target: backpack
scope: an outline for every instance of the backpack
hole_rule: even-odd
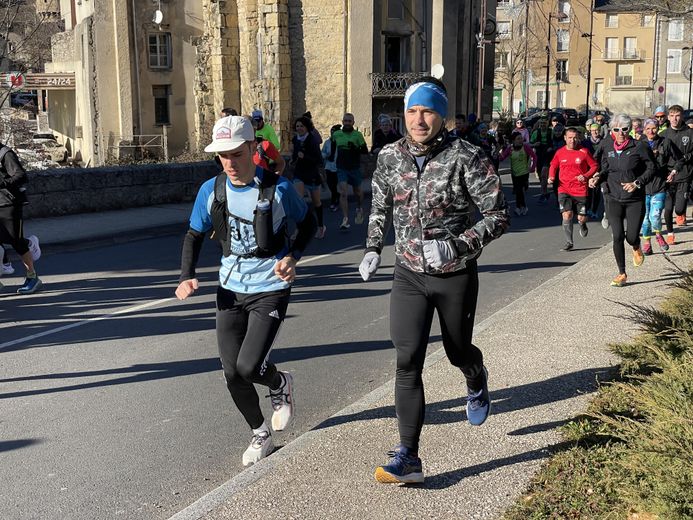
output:
[[[272,210],[278,176],[272,172],[264,170],[262,180],[255,179],[259,186],[258,201],[265,199],[270,201],[270,207],[269,214],[262,216],[259,223],[257,208],[254,212],[253,222],[229,212],[226,195],[226,185],[227,175],[222,172],[215,178],[214,189],[214,198],[211,210],[211,215],[214,232],[213,237],[221,243],[223,256],[227,257],[231,255],[230,247],[231,243],[228,222],[230,217],[241,223],[253,226],[256,238],[260,235],[258,226],[264,222],[273,225]],[[286,224],[284,223],[276,233],[272,232],[269,242],[261,247],[259,243],[252,252],[236,256],[242,258],[256,257],[261,258],[269,258],[277,255],[286,246]]]

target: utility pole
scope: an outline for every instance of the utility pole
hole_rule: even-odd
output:
[[[550,12],[548,16],[548,33],[546,51],[547,56],[546,61],[545,93],[544,106],[544,110],[547,111],[549,110],[549,92],[550,70],[551,43],[551,23],[552,13]]]
[[[585,114],[586,118],[589,118],[590,91],[591,81],[591,70],[592,48],[593,29],[594,17],[594,0],[590,1],[590,30],[588,35],[583,34],[582,37],[587,36],[589,44],[588,55],[588,60],[586,96],[586,103]]]
[[[486,42],[484,34],[486,26],[487,8],[487,0],[482,0],[481,7],[481,11],[479,19],[479,33],[477,37],[479,53],[478,63],[479,62],[477,94],[477,117],[480,121],[482,117],[482,95],[484,80],[485,58],[485,46]]]
[[[529,10],[529,6],[530,0],[525,0],[525,35],[524,33],[525,42],[523,74],[523,106],[525,114],[525,117],[527,117],[528,109],[528,44],[529,36],[528,32]]]

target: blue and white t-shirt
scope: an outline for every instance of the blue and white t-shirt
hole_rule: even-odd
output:
[[[222,256],[219,277],[220,283],[224,288],[235,292],[249,294],[274,291],[286,288],[290,284],[279,279],[274,273],[274,268],[278,260],[287,254],[288,248],[283,249],[273,258],[260,258],[254,257],[242,258],[237,255],[249,253],[257,247],[253,227],[229,216],[230,242],[231,255],[227,258]],[[277,182],[272,210],[274,230],[276,233],[287,219],[300,223],[305,217],[308,209],[306,203],[298,194],[292,184],[281,176]],[[252,223],[259,194],[259,187],[255,182],[244,187],[233,186],[227,178],[226,184],[227,206],[229,212]],[[215,178],[211,178],[201,186],[194,204],[190,219],[190,227],[198,232],[205,233],[212,228],[211,210],[214,199]],[[264,172],[259,168],[256,175],[261,179]]]

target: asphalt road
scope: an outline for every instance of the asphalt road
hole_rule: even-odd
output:
[[[14,296],[9,288],[20,283],[18,276],[2,278],[7,287],[0,295],[0,518],[19,519],[167,518],[242,470],[240,459],[251,435],[227,393],[216,354],[213,307],[218,252],[215,243],[205,244],[199,270],[203,286],[197,295],[182,303],[172,298],[177,281],[181,238],[170,236],[102,248],[46,255],[38,264],[46,290],[29,297]],[[347,233],[337,231],[338,215],[328,214],[328,235],[324,241],[315,241],[301,264],[288,315],[272,354],[273,361],[294,374],[298,415],[291,430],[274,436],[277,444],[284,445],[394,376],[394,353],[389,342],[388,297],[394,257],[389,246],[375,281],[363,283],[357,273],[366,226],[355,226]],[[594,223],[586,240],[576,236],[576,250],[566,253],[559,250],[563,243],[559,214],[554,206],[537,206],[533,197],[528,217],[514,217],[512,231],[488,247],[480,259],[481,289],[477,320],[482,320],[608,242],[610,235]],[[440,340],[436,324],[431,341]],[[269,418],[269,402],[261,400]]]

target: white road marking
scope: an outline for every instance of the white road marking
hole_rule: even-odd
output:
[[[0,350],[37,339],[89,324],[95,322],[106,320],[124,314],[134,312],[147,308],[152,307],[174,300],[173,296],[129,307],[124,308],[109,314],[97,316],[72,323],[17,339],[0,344]],[[362,245],[355,245],[323,255],[309,257],[300,261],[300,266],[309,263],[342,253],[362,248]]]

